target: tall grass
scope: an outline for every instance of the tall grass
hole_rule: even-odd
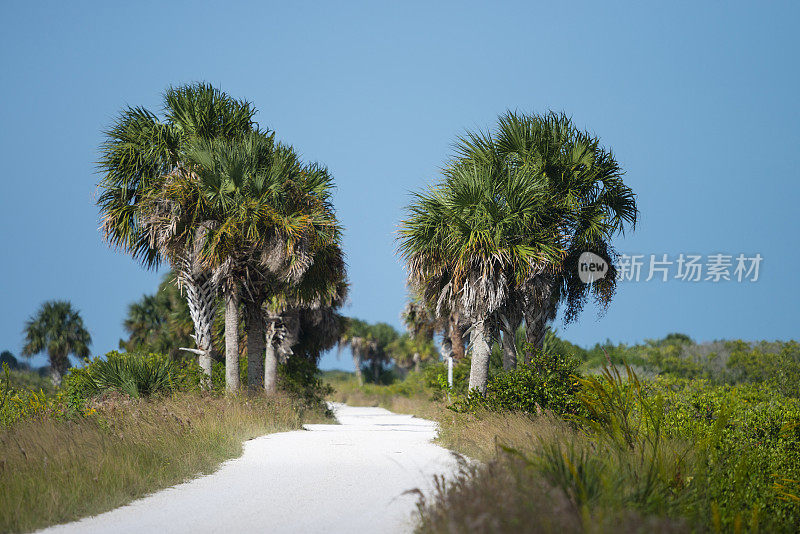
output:
[[[631,366],[620,369],[611,367],[579,381],[577,397],[583,409],[564,420],[543,410],[533,414],[483,409],[456,414],[423,387],[400,384],[358,387],[353,381],[336,384],[338,400],[380,406],[437,420],[440,426],[438,444],[478,461],[464,463],[457,477],[437,480],[435,492],[419,502],[419,532],[797,532],[800,518],[800,401],[767,384],[716,385],[700,379],[657,378],[641,382]]]
[[[241,442],[266,433],[298,429],[303,422],[323,421],[323,410],[316,412],[299,409],[295,401],[285,396],[228,398],[198,393],[183,393],[146,399],[138,399],[114,393],[109,393],[86,403],[84,415],[63,419],[43,414],[0,429],[0,532],[26,531],[68,521],[114,508],[151,492],[212,471],[223,461],[241,454]]]

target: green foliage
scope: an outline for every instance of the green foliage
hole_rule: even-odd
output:
[[[176,284],[176,274],[171,271],[164,275],[155,293],[151,295],[143,295],[141,299],[130,304],[123,325],[129,336],[127,340],[120,340],[120,348],[129,352],[169,354],[174,360],[181,356],[179,347],[194,347],[193,326],[187,302]],[[222,309],[220,309],[216,323],[222,323]],[[218,351],[222,346],[222,342],[217,339],[215,344]],[[222,331],[222,324],[215,330]]]
[[[53,383],[41,369],[36,371],[20,368],[15,369],[11,366],[10,371],[10,377],[11,389],[19,392],[26,391],[37,391],[41,390],[47,393],[52,393],[55,389]]]
[[[86,329],[78,311],[73,309],[71,303],[67,301],[48,301],[43,303],[37,312],[25,323],[25,344],[22,352],[24,356],[32,356],[43,351],[47,353],[55,381],[58,382],[70,365],[69,358],[70,354],[83,358],[88,356],[91,337]]]
[[[426,385],[433,391],[434,399],[441,400],[445,398],[445,394],[458,395],[466,395],[470,369],[470,359],[468,355],[459,362],[454,362],[453,371],[453,389],[448,388],[447,374],[448,368],[447,363],[443,362],[439,362],[427,366],[423,368],[422,373]]]
[[[800,344],[794,341],[786,343],[772,344],[762,343],[753,347],[742,341],[730,343],[731,355],[727,362],[727,368],[730,373],[729,381],[733,383],[768,383],[783,395],[800,398]]]
[[[800,400],[782,395],[768,383],[725,385],[715,386],[707,380],[690,380],[660,377],[651,384],[652,391],[664,397],[667,415],[664,430],[671,438],[696,443],[696,471],[692,473],[691,498],[681,511],[700,520],[706,519],[708,509],[713,505],[723,527],[747,518],[748,513],[757,513],[763,523],[771,523],[769,531],[790,531],[786,526],[800,524],[800,486],[796,481],[800,480]]]
[[[71,409],[64,404],[61,397],[50,394],[48,389],[30,389],[26,387],[19,387],[18,381],[14,377],[21,372],[11,370],[5,361],[2,365],[2,375],[0,375],[0,427],[6,427],[21,420],[33,419],[49,415],[54,417],[61,418],[70,413]]]
[[[10,369],[16,369],[20,367],[20,363],[14,355],[9,350],[5,350],[0,353],[0,365],[4,364],[8,365]]]
[[[64,389],[69,398],[77,402],[87,399],[92,396],[111,390],[128,395],[133,398],[146,397],[161,392],[171,391],[183,386],[181,378],[188,378],[187,374],[180,376],[176,364],[167,356],[156,354],[121,353],[113,351],[106,354],[104,359],[96,359],[79,368],[73,368],[65,379]]]
[[[577,397],[579,389],[576,377],[580,361],[569,356],[547,353],[529,349],[531,360],[530,364],[520,364],[516,370],[500,373],[489,379],[485,397],[474,391],[460,397],[450,407],[457,412],[473,412],[484,410],[502,411],[506,410],[530,413],[539,413],[543,410],[548,410],[563,416],[580,414],[580,404]]]
[[[324,404],[324,399],[333,392],[332,387],[323,381],[316,363],[310,359],[299,357],[289,357],[286,362],[278,365],[279,381],[279,386],[292,397],[302,402],[307,406],[319,407]]]

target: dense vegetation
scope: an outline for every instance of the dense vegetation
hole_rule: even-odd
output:
[[[636,198],[611,150],[562,114],[529,115],[506,112],[491,132],[468,132],[459,138],[437,184],[415,195],[400,226],[399,252],[407,267],[410,299],[401,316],[408,332],[341,315],[349,291],[340,225],[332,204],[333,179],[324,165],[303,162],[295,150],[253,120],[256,108],[203,83],[167,89],[161,116],[142,108],[124,108],[101,145],[99,197],[103,238],[150,269],[166,262],[171,268],[156,292],[130,305],[119,350],[70,368],[70,357],[87,358],[91,339],[78,312],[66,301],[45,302],[26,324],[23,355],[48,354],[50,382],[4,351],[0,401],[0,530],[32,529],[112,508],[143,494],[209,470],[240,451],[243,438],[298,427],[303,420],[326,418],[325,397],[356,403],[374,403],[439,420],[441,443],[481,462],[464,461],[457,477],[437,480],[436,492],[419,503],[420,532],[614,531],[795,531],[800,523],[800,347],[799,343],[726,341],[698,344],[681,333],[631,346],[606,342],[585,350],[559,338],[548,327],[560,311],[567,322],[576,320],[588,298],[608,307],[616,291],[614,238],[638,222]],[[334,347],[350,349],[357,375],[330,374],[322,381],[317,366],[321,353]],[[588,251],[609,263],[608,276],[588,284],[578,276],[578,257]]]
[[[326,421],[327,411],[319,400],[326,391],[315,376],[308,377],[305,369],[282,369],[284,392],[274,395],[224,396],[224,365],[220,363],[211,386],[195,361],[177,362],[162,354],[113,353],[71,369],[58,389],[34,372],[5,369],[0,388],[0,466],[0,532],[25,531],[109,510],[150,492],[214,470],[223,460],[240,455],[242,441],[267,433],[298,429],[302,423]]]
[[[330,378],[339,399],[354,403],[376,404],[437,419],[441,426],[440,443],[485,463],[465,463],[457,478],[438,484],[434,497],[420,504],[421,532],[515,532],[524,526],[528,531],[652,531],[727,530],[793,532],[800,520],[800,400],[797,390],[786,389],[786,376],[793,376],[800,364],[800,348],[796,342],[750,343],[739,341],[698,344],[679,334],[633,346],[604,344],[585,350],[560,340],[551,331],[544,353],[532,353],[532,362],[513,371],[503,371],[501,349],[497,345],[486,397],[468,394],[464,385],[470,364],[462,361],[456,368],[457,390],[447,390],[443,364],[428,365],[422,372],[387,386],[369,386],[357,389],[342,376]],[[609,365],[612,360],[636,360],[639,373],[624,364]],[[548,352],[556,347],[570,353]]]

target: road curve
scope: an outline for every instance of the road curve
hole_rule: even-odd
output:
[[[431,443],[436,433],[436,423],[408,415],[398,415],[381,408],[352,407],[334,403],[333,408],[340,425],[305,425],[305,430],[267,435],[245,442],[242,457],[224,463],[216,472],[164,490],[107,513],[40,531],[54,534],[87,533],[140,534],[144,532],[182,533],[263,532],[354,533],[398,533],[412,531],[416,497],[404,492],[417,488],[428,492],[434,475],[453,473],[457,464],[449,451]]]

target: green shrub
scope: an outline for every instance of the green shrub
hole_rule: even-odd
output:
[[[507,411],[516,411],[535,413],[548,410],[560,415],[575,415],[580,413],[581,405],[577,397],[579,386],[576,376],[581,362],[573,357],[557,354],[550,354],[530,349],[531,363],[522,364],[515,370],[499,374],[489,380],[485,397],[473,391],[457,399],[450,407],[456,412],[474,412],[482,410]]]
[[[435,399],[440,400],[444,399],[447,393],[454,395],[465,395],[467,392],[467,387],[469,379],[471,359],[467,356],[460,361],[454,362],[453,371],[453,389],[449,388],[447,379],[448,367],[446,362],[438,362],[424,367],[421,372],[425,386],[431,390]]]
[[[324,399],[333,393],[333,388],[327,384],[321,379],[319,370],[315,362],[305,357],[289,357],[285,363],[279,364],[278,369],[280,387],[290,395],[302,402],[307,406],[316,408],[324,404]]]
[[[63,389],[72,402],[78,404],[92,396],[111,390],[128,395],[134,398],[147,397],[160,392],[184,389],[198,379],[191,370],[181,370],[168,356],[157,354],[120,353],[115,350],[106,354],[104,359],[97,359],[87,362],[85,366],[71,369],[64,380]]]

